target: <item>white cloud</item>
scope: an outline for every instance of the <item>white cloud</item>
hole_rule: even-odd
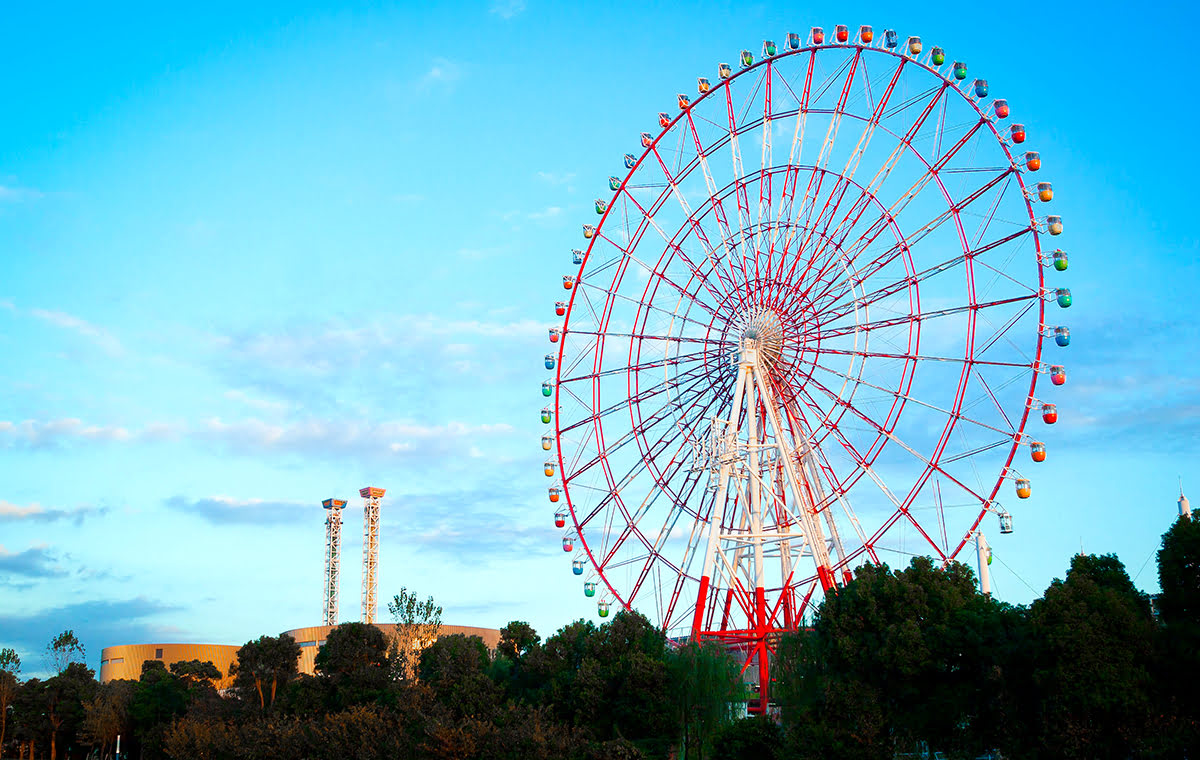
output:
[[[0,499],[0,522],[28,521],[33,522],[52,522],[62,520],[70,520],[78,524],[86,517],[105,514],[108,510],[87,506],[71,509],[48,508],[36,502],[31,503],[25,506],[19,505]]]
[[[18,202],[30,200],[35,200],[44,197],[44,193],[36,189],[16,187],[0,186],[0,202]]]
[[[525,10],[526,4],[524,0],[492,0],[489,8],[489,12],[504,19],[511,19]]]
[[[121,355],[123,351],[121,344],[111,333],[80,318],[65,312],[35,308],[28,311],[30,315],[51,325],[67,330],[73,331],[84,337],[111,356]]]
[[[531,212],[527,215],[530,220],[539,221],[548,221],[560,217],[563,211],[561,207],[555,206],[551,206],[537,212]]]
[[[433,425],[407,420],[376,422],[346,421],[312,418],[282,423],[274,423],[255,418],[231,420],[213,417],[191,426],[156,423],[134,430],[123,427],[86,425],[78,419],[70,418],[46,421],[0,421],[0,448],[43,448],[85,442],[116,444],[154,443],[171,438],[221,444],[224,448],[241,453],[262,452],[362,456],[414,453],[432,456],[463,450],[487,438],[502,438],[514,433],[514,427],[504,423],[472,423],[457,421]],[[15,517],[21,508],[14,505],[9,510]]]
[[[241,390],[228,390],[223,394],[226,399],[244,404],[248,406],[262,411],[277,412],[285,411],[290,406],[287,402],[281,401],[274,401],[253,397]]]
[[[463,64],[440,57],[435,57],[431,67],[421,78],[420,83],[421,88],[427,88],[437,85],[450,85],[460,80],[464,74]]]
[[[569,172],[554,172],[538,171],[536,175],[539,179],[549,184],[556,185],[567,184],[575,178],[576,174]]]

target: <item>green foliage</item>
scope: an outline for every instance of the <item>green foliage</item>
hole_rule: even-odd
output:
[[[405,586],[401,590],[387,606],[396,623],[390,653],[390,657],[396,677],[405,680],[415,680],[422,650],[436,640],[440,632],[442,608],[435,603],[432,596],[421,602],[414,592],[409,592]]]
[[[126,680],[118,680],[99,685],[91,699],[83,703],[82,737],[93,745],[99,747],[101,756],[107,756],[110,750],[115,747],[117,736],[121,734],[129,735],[131,730],[129,712],[137,682]]]
[[[85,649],[74,633],[72,629],[67,629],[51,639],[46,648],[47,654],[50,658],[56,673],[62,673],[69,663],[77,659],[82,661],[86,658]]]
[[[744,719],[728,724],[718,732],[713,742],[712,760],[782,760],[786,757],[782,730],[774,720],[761,716]]]
[[[487,649],[481,638],[455,634],[440,638],[424,650],[421,656],[419,672],[422,684],[430,689],[435,699],[457,717],[490,718],[501,701],[502,689],[488,675],[489,658]]]
[[[189,660],[191,661],[178,661],[171,664],[169,669],[171,673],[185,680],[196,684],[206,682],[210,684],[222,678],[220,670],[210,661]]]
[[[0,651],[0,671],[6,672],[15,676],[19,674],[21,667],[21,659],[16,651],[11,648],[2,648]]]
[[[1020,614],[976,592],[973,572],[961,563],[951,563],[944,569],[936,568],[928,558],[917,557],[904,571],[892,572],[885,566],[862,566],[855,580],[824,601],[810,631],[784,638],[777,656],[776,695],[793,742],[801,753],[849,758],[885,758],[923,742],[938,750],[974,756],[992,749],[1001,738],[1005,707],[997,699],[1004,671],[999,656],[1005,649],[1004,638],[1020,625]]]
[[[331,631],[316,657],[316,671],[328,679],[333,688],[331,709],[343,709],[347,707],[386,699],[391,679],[391,664],[388,657],[389,643],[384,633],[376,626],[359,622],[342,623]]]
[[[1146,595],[1136,590],[1116,556],[1076,555],[1064,580],[1056,580],[1030,608],[1030,618],[1038,645],[1032,682],[1042,704],[1032,747],[1050,758],[1128,758],[1147,737],[1153,710],[1151,672],[1155,627]]]
[[[2,648],[0,652],[0,755],[2,755],[7,731],[8,711],[16,697],[19,684],[18,675],[22,664],[19,656],[12,648]]]
[[[1159,664],[1154,679],[1162,687],[1165,704],[1156,722],[1156,730],[1161,748],[1167,756],[1182,757],[1188,749],[1200,747],[1200,660],[1200,515],[1190,517],[1181,516],[1164,536],[1158,555],[1158,573],[1161,592],[1154,601],[1162,624],[1158,656]]]
[[[497,654],[515,661],[523,657],[539,644],[540,638],[535,630],[527,623],[523,621],[514,621],[509,623],[500,630],[500,637],[497,649]]]
[[[278,690],[297,674],[300,647],[290,635],[282,634],[277,637],[263,636],[256,640],[248,642],[239,649],[236,662],[229,673],[234,677],[234,687],[247,697],[251,694],[256,696],[260,711],[266,712],[274,702]]]
[[[695,760],[710,756],[711,740],[718,730],[731,722],[739,706],[748,696],[741,680],[740,667],[726,649],[716,642],[709,641],[702,644],[690,642],[669,653],[667,659],[673,717],[679,731],[680,755]]]

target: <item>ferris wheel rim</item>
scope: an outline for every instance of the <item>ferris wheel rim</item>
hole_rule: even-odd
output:
[[[706,98],[715,93],[723,87],[728,88],[732,81],[764,66],[768,69],[777,61],[794,55],[811,54],[824,49],[843,50],[856,47],[856,56],[861,55],[864,50],[887,54],[901,60],[900,69],[907,65],[915,65],[941,78],[945,83],[944,89],[953,88],[981,117],[981,123],[987,125],[996,141],[1004,152],[1010,163],[1009,173],[1015,177],[1020,191],[1024,195],[1028,212],[1033,229],[1034,247],[1037,258],[1041,258],[1041,245],[1036,219],[1027,188],[1019,170],[1014,167],[1016,163],[1005,141],[1000,135],[993,120],[987,118],[977,102],[964,93],[945,76],[935,69],[900,53],[869,46],[824,44],[806,46],[762,59],[736,72],[706,93],[702,94],[689,109],[684,109],[672,119],[669,125],[663,128],[629,170],[614,198],[618,197],[660,140],[693,108]],[[1029,390],[1026,394],[1027,401],[1017,425],[1015,439],[1009,450],[1002,472],[1008,470],[1019,447],[1028,419],[1036,387],[1038,368],[1042,363],[1043,334],[1039,331],[1036,341]],[[604,225],[615,204],[611,203],[596,226],[596,234],[589,242],[576,276],[577,282],[582,283],[593,248],[602,239]],[[571,515],[584,550],[595,568],[599,566],[579,523],[565,478],[563,485]],[[972,526],[972,531],[988,512],[988,505],[993,501],[1004,480],[1003,473],[993,486],[989,495],[983,499],[983,506]],[[558,394],[562,385],[563,363],[566,341],[558,347],[558,362],[555,377],[555,406],[559,406]],[[571,294],[564,323],[564,334],[569,331],[570,318],[575,307],[575,300],[579,292],[577,287]],[[902,516],[898,509],[875,533],[872,538],[880,536]],[[840,565],[846,565],[870,549],[869,544],[860,547],[841,561]],[[958,420],[952,418],[938,446],[938,452],[934,458],[935,463],[944,448],[945,440]],[[621,600],[622,596],[602,571],[599,575],[614,597]],[[566,473],[566,463],[561,445],[557,453],[560,472]],[[1038,298],[1038,324],[1044,326],[1044,302]],[[1038,292],[1044,291],[1043,272],[1038,267]],[[957,556],[968,539],[964,539],[948,556]],[[555,438],[561,442],[561,421],[556,421]],[[926,468],[919,482],[923,483],[932,473],[932,468]],[[947,200],[949,195],[940,177],[935,177]],[[910,499],[920,490],[921,485],[914,485],[909,494]],[[772,168],[780,171],[793,169],[791,164]],[[733,188],[740,181],[736,178],[725,189]],[[966,369],[971,363],[969,359],[964,361],[964,379],[966,375]],[[919,156],[919,152],[910,143],[909,148]],[[929,544],[936,547],[936,543],[926,535]],[[671,561],[664,556],[661,560],[670,565]],[[860,117],[850,113],[845,113],[841,116]],[[914,526],[921,531],[920,524],[913,522]],[[621,506],[621,510],[629,517],[628,512]],[[961,391],[955,404],[961,401]],[[742,178],[743,182],[749,179],[748,175]],[[899,242],[903,244],[906,238],[901,238]],[[960,237],[964,234],[960,225]],[[632,342],[629,353],[633,353]]]

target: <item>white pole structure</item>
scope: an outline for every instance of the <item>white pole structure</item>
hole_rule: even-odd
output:
[[[1179,515],[1181,516],[1190,518],[1191,516],[1190,504],[1187,498],[1183,493],[1181,481],[1180,482],[1180,493],[1178,501]]]
[[[991,595],[990,572],[989,562],[990,560],[990,548],[982,531],[977,531],[975,535],[979,573],[980,590],[983,595]]]
[[[758,658],[760,710],[768,703],[768,633],[776,627],[765,601],[765,589],[779,584],[792,587],[794,561],[804,555],[810,556],[824,592],[835,588],[832,553],[844,562],[840,536],[825,537],[819,512],[827,512],[834,501],[820,482],[820,466],[792,417],[785,418],[770,375],[770,366],[778,351],[780,327],[769,315],[755,315],[741,336],[732,363],[738,367],[727,419],[714,419],[709,438],[698,454],[703,460],[698,466],[710,472],[710,487],[715,493],[692,628],[694,638],[720,625],[716,589],[744,589],[749,628],[738,635],[755,644],[747,659]],[[784,600],[788,618],[792,608]]]
[[[364,529],[363,552],[362,593],[362,622],[370,624],[375,623],[377,584],[379,519],[381,501],[385,493],[385,488],[365,487],[360,490],[360,496],[364,498]]]
[[[324,604],[323,608],[323,625],[334,626],[338,624],[338,595],[340,572],[340,558],[342,515],[341,510],[346,506],[347,501],[329,498],[323,501],[322,506],[328,513],[326,520]]]

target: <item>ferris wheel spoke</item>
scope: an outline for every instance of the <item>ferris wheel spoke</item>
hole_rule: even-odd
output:
[[[728,280],[717,263],[717,252],[680,189],[678,179],[671,172],[656,146],[652,145],[651,150],[667,182],[667,187],[671,195],[680,206],[687,219],[691,230],[701,245],[713,273],[723,285],[722,293],[727,294],[737,288],[732,281]],[[669,247],[686,261],[690,269],[695,273],[700,272],[700,266],[691,260],[679,245],[656,225],[657,230]],[[647,212],[627,190],[626,194],[648,221],[655,225],[652,213]],[[722,239],[722,250],[728,255]]]
[[[1009,330],[1023,317],[1031,310],[1036,302],[1036,300],[1030,299],[1022,308],[1017,311],[1000,327],[996,329],[992,337],[984,343],[975,353],[980,356],[985,353],[997,342],[1008,335]],[[1023,353],[1018,347],[1012,346],[1019,353]],[[1034,366],[1034,362],[1030,361],[1028,366]]]
[[[985,361],[973,357],[955,356],[944,356],[928,354],[906,353],[890,353],[886,352],[828,348],[823,347],[820,353],[841,356],[856,356],[862,358],[871,358],[905,360],[931,362],[961,363],[965,362],[975,365],[1013,368],[1018,369],[1029,369],[1035,366],[1032,362],[1017,362]]]
[[[816,336],[822,340],[849,335],[858,332],[867,332],[919,322],[923,323],[934,319],[1036,299],[1037,294],[1030,294],[979,304],[972,304],[925,312],[871,322],[850,325],[825,331],[817,331]]]
[[[696,298],[696,294],[687,291],[677,284],[671,279],[661,275],[653,268],[643,262],[635,256],[629,255],[629,260],[638,265],[651,276],[666,284],[673,289],[682,297],[689,300],[713,316],[717,316],[715,309],[700,299]],[[619,286],[619,280],[610,288],[605,288],[598,285],[592,285],[589,281],[581,279],[577,284],[579,288],[590,288],[600,293],[604,293],[609,300],[616,297],[616,292],[615,288]],[[596,321],[600,321],[598,316]]]
[[[691,353],[678,355],[673,358],[667,358],[660,360],[651,360],[632,366],[617,366],[584,374],[562,377],[558,381],[560,386],[569,383],[584,381],[593,381],[600,378],[632,372],[638,372],[649,369],[668,367],[677,365],[700,359],[706,355],[706,350]]]
[[[802,94],[798,97],[784,78],[780,78],[798,104],[788,162],[784,175],[778,213],[774,221],[774,227],[778,231],[776,237],[782,241],[786,240],[781,222],[785,217],[790,219],[803,152],[803,143],[807,125],[809,100],[816,57],[815,50],[808,57]],[[781,262],[786,259],[786,241],[780,257]],[[774,258],[774,242],[770,250]]]
[[[721,248],[727,266],[730,270],[730,275],[736,279],[734,267],[742,258],[729,249],[727,241],[732,241],[734,237],[708,159],[708,151],[704,146],[694,121],[691,109],[685,113],[685,120],[691,133],[697,155],[697,160],[702,172],[708,192],[710,208],[717,222],[721,240]],[[741,269],[742,281],[746,281],[747,275],[742,261]],[[695,216],[689,214],[689,219]],[[726,84],[727,94],[729,88]]]
[[[875,430],[881,436],[894,443],[924,464],[928,470],[936,471],[975,498],[984,501],[982,497],[959,479],[945,471],[940,464],[921,454],[917,449],[901,440],[892,430],[884,427],[871,417],[858,409],[855,405],[841,400],[835,393],[818,381],[810,377],[810,382],[814,385],[823,393],[829,396],[832,403],[848,411]],[[951,426],[960,416],[956,414],[951,416]],[[906,503],[915,495],[915,488]]]
[[[943,414],[949,419],[962,420],[1003,435],[1012,436],[1016,430],[999,428],[969,417],[961,412],[955,413],[909,394],[868,382],[860,377],[854,377],[817,363],[815,367],[835,376],[881,392],[891,396]]]
[[[649,212],[638,203],[636,199],[627,193],[626,196],[642,215],[645,224],[653,228],[662,238],[667,247],[681,258],[686,264],[693,277],[698,279],[702,285],[717,301],[721,301],[721,296],[714,292],[708,278],[701,272],[700,267],[689,258],[678,243],[668,235],[654,219],[653,213]],[[719,279],[721,276],[710,254],[708,259],[713,268],[713,272]],[[710,246],[706,238],[702,238],[702,242],[706,249]],[[649,269],[655,276],[662,276],[656,269]],[[730,284],[725,282],[725,287],[722,292],[727,292]],[[642,262],[643,267],[647,266]]]
[[[742,152],[740,147],[738,118],[732,102],[732,88],[727,85],[725,90],[727,109],[730,153],[737,210],[738,234],[740,238],[739,257],[746,283],[751,281],[749,274],[745,267],[746,257],[752,254],[756,263],[758,258],[757,243],[753,232],[747,241],[746,230],[750,223],[750,213],[748,196],[744,179],[745,175],[742,162]]]
[[[696,382],[708,378],[707,370],[703,365],[699,365],[672,379],[663,381],[638,392],[626,399],[622,399],[595,413],[559,429],[560,434],[567,433],[579,427],[602,419],[608,415],[626,409],[632,404],[642,403],[670,390],[679,385],[682,379],[693,381],[684,386],[685,391],[690,388],[696,387]]]
[[[823,144],[814,165],[814,176],[817,171],[821,172],[822,181],[832,155],[833,148],[846,107],[847,100],[852,90],[852,85],[861,59],[862,49],[856,48],[854,56],[850,62],[837,104],[832,113]],[[821,181],[817,180],[815,191],[811,176],[804,200],[799,211],[805,214],[804,230],[813,230],[812,215],[819,196]],[[799,250],[804,250],[807,240],[800,245]]]
[[[578,468],[569,475],[563,474],[564,486],[598,464],[604,464],[606,473],[614,490],[613,496],[616,497],[619,485],[637,473],[641,466],[641,462],[635,462],[626,474],[619,479],[613,479],[607,469],[607,465],[612,455],[618,452],[631,442],[639,439],[646,429],[665,420],[670,413],[669,408],[664,406],[644,421],[642,425],[633,428],[619,437],[614,443],[600,447],[594,458]],[[714,394],[707,404],[698,408],[692,419],[699,419],[714,404],[726,398],[723,394]],[[669,443],[683,434],[678,428],[676,435],[665,443]]]
[[[762,132],[762,150],[759,174],[759,198],[757,212],[757,220],[754,228],[755,244],[755,277],[756,281],[761,277],[770,277],[770,269],[771,257],[769,251],[764,265],[766,268],[764,274],[759,271],[761,247],[758,243],[759,237],[766,234],[769,242],[769,231],[763,229],[764,210],[768,224],[772,216],[773,193],[772,188],[773,173],[768,170],[773,167],[772,128],[772,97],[771,93],[773,74],[773,60],[767,59],[765,73],[764,102]]]
[[[958,218],[959,213],[986,195],[988,191],[1005,181],[1014,170],[1010,167],[992,178],[982,186],[948,208],[929,222],[917,228],[908,238],[892,247],[879,261],[876,271],[910,250],[921,240],[931,234],[947,221]],[[846,257],[853,261],[864,250],[890,225],[895,225],[895,213],[901,210],[925,188],[930,185],[935,172],[931,170],[918,180],[900,202],[883,212],[858,241],[847,249]],[[974,248],[970,257],[956,257],[960,260],[971,258],[1026,233],[1029,229],[1022,229],[988,246],[964,246],[964,250]],[[818,278],[825,273],[835,260],[832,256],[822,268]],[[862,272],[856,279],[861,282],[870,276],[871,272]],[[813,298],[820,299],[826,295],[823,291]],[[847,288],[839,292],[839,298],[847,293]],[[927,270],[927,274],[936,274],[936,271]]]
[[[830,226],[837,215],[839,207],[868,147],[906,65],[908,58],[901,57],[884,91],[874,106],[856,146],[849,157],[838,179],[838,183],[844,187],[832,207],[828,204],[832,197],[832,192],[826,203],[826,207],[818,217],[818,223],[828,208],[828,217],[823,229],[826,240],[833,238],[853,213],[860,205],[860,201],[866,201],[869,197],[864,189],[849,211],[838,223],[833,233],[829,232]],[[870,79],[867,75],[862,77],[870,99],[869,91]],[[861,203],[862,208],[859,215],[870,205],[869,201]],[[814,258],[820,257],[823,252],[819,248],[814,254]]]
[[[813,301],[821,304],[822,313],[826,314],[830,322],[852,314],[859,305],[870,304],[894,294],[926,279],[970,260],[978,260],[983,254],[1013,241],[1029,233],[1031,229],[1025,228],[972,250],[967,254],[960,254],[915,274],[908,274],[885,285],[879,286],[874,290],[837,309],[830,308],[842,301],[845,297],[854,293],[854,287],[866,281],[904,254],[905,246],[897,243],[881,256],[856,273],[855,277],[836,282],[841,287],[835,290],[831,287],[810,296]],[[947,214],[941,216],[935,225],[926,225],[913,237],[907,247],[911,248],[948,218]]]

